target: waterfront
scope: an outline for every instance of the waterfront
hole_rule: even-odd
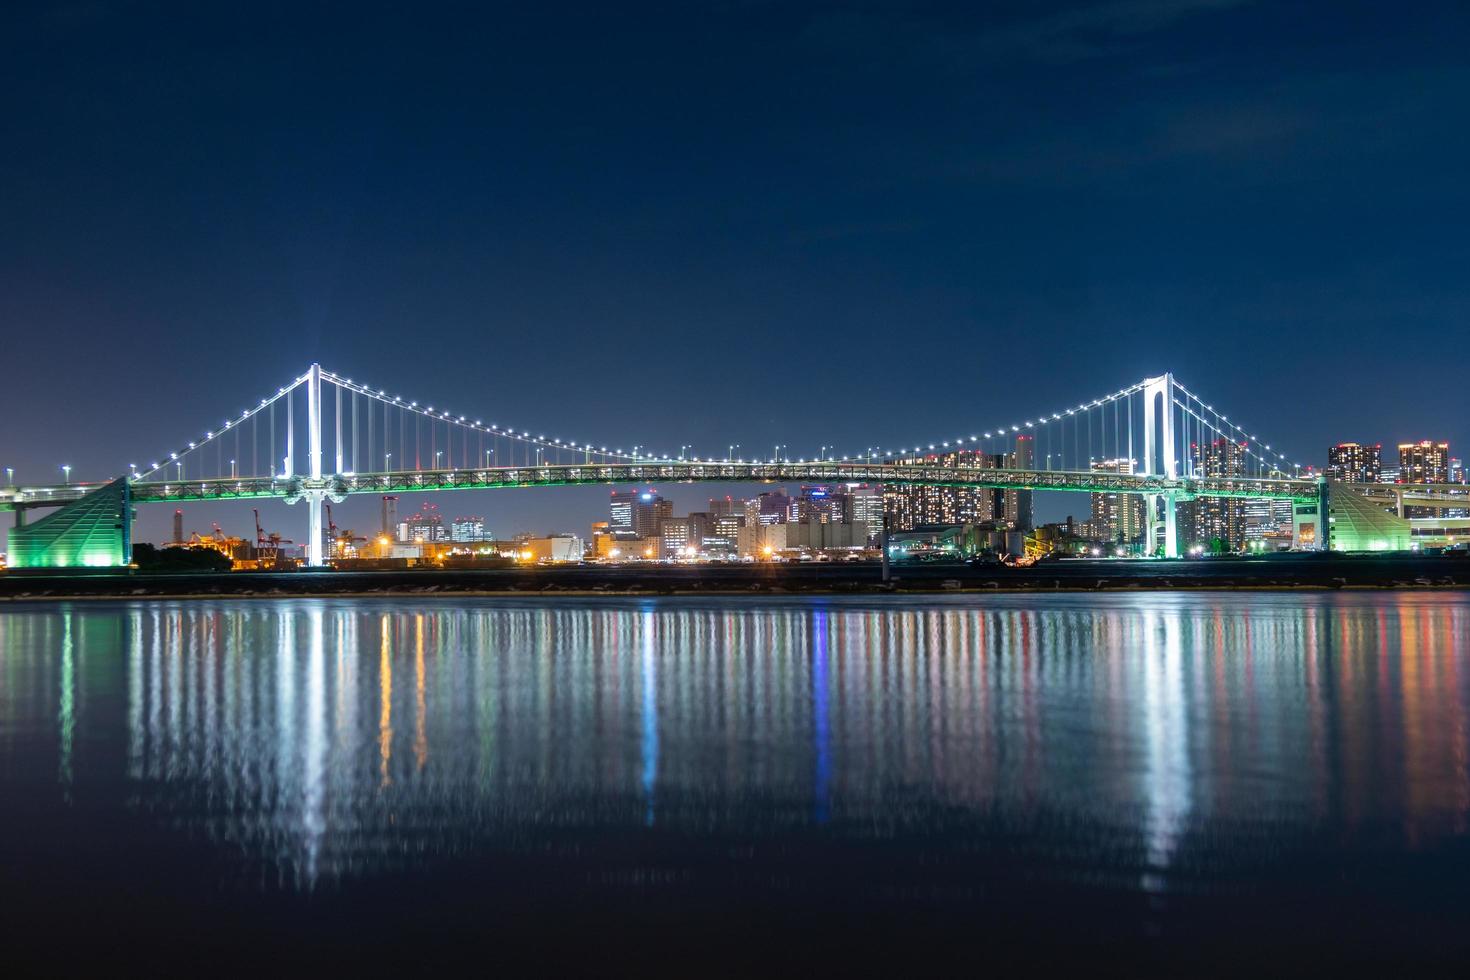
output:
[[[16,604],[0,610],[0,825],[8,945],[43,960],[83,929],[99,950],[166,958],[293,956],[291,964],[399,957],[421,965],[466,943],[578,965],[609,956],[678,955],[678,967],[704,973],[759,964],[778,947],[783,964],[894,961],[1087,962],[1094,971],[1168,965],[1225,973],[1241,963],[1447,965],[1470,950],[1461,928],[1470,886],[1470,597],[1463,593],[1155,594],[927,598],[361,599]]]

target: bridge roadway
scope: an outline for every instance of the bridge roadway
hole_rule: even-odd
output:
[[[350,495],[493,488],[705,482],[748,483],[858,483],[974,487],[1007,490],[1043,490],[1145,494],[1175,494],[1178,500],[1200,497],[1264,498],[1317,501],[1319,489],[1317,480],[1240,477],[1175,478],[1090,471],[1029,470],[854,462],[699,462],[662,460],[612,464],[596,463],[444,470],[418,470],[336,475],[314,480],[302,477],[250,478],[216,478],[178,481],[136,480],[130,485],[134,503],[275,498],[294,504],[307,490],[322,490],[336,500]],[[78,499],[100,484],[65,484],[0,489],[0,510],[58,506]]]

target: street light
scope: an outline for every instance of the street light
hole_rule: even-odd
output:
[[[230,461],[231,469],[231,475],[232,479],[237,478],[237,462],[234,458]]]
[[[69,475],[71,466],[67,464],[63,464],[61,467],[64,473],[64,483],[69,485]]]
[[[437,451],[434,453],[435,465],[436,470],[440,468],[440,459],[443,455],[443,451]]]
[[[14,476],[13,478],[14,470],[10,466],[5,468],[7,483],[7,485],[13,487],[14,485]]]
[[[390,466],[390,462],[392,454],[390,452],[384,454],[384,472],[391,472]]]

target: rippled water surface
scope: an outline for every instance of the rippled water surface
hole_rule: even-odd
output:
[[[648,949],[698,972],[861,962],[1085,962],[1102,973],[1154,966],[1227,973],[1248,962],[1297,967],[1342,961],[1447,967],[1470,949],[1470,598],[1447,594],[1208,594],[872,600],[323,600],[12,605],[0,611],[0,842],[9,941],[35,953],[86,935],[116,955],[287,955],[291,964],[383,956],[423,965],[473,946],[627,973]]]

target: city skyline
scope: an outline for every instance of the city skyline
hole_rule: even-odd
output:
[[[1469,437],[1453,375],[1436,376],[1414,346],[1380,341],[1400,333],[1449,337],[1464,329],[1464,242],[1444,216],[1464,200],[1465,147],[1453,122],[1465,87],[1457,66],[1467,38],[1452,5],[1427,5],[1409,20],[1372,5],[1335,5],[1332,17],[1301,19],[1267,5],[1222,3],[1143,18],[1111,4],[1074,23],[1041,8],[1015,12],[738,8],[704,13],[712,38],[698,49],[671,43],[659,17],[584,9],[577,29],[535,11],[473,12],[431,22],[366,11],[353,25],[306,11],[285,31],[243,30],[227,11],[172,16],[100,5],[69,19],[47,9],[7,9],[2,33],[13,152],[0,165],[9,193],[0,311],[11,346],[0,461],[28,482],[101,479],[190,436],[178,413],[227,411],[311,357],[477,414],[608,442],[646,440],[718,454],[734,443],[790,441],[790,418],[811,417],[809,454],[825,443],[904,442],[1053,409],[1071,393],[1170,368],[1298,454],[1370,431],[1387,445],[1428,436],[1462,446]],[[560,524],[576,495],[493,497],[503,526]],[[775,356],[809,334],[828,338],[820,372]],[[1000,25],[1039,40],[1001,53],[979,39]],[[385,61],[357,41],[386,28],[400,43]],[[601,91],[607,59],[648,66]],[[954,352],[987,366],[958,376],[937,367]],[[881,36],[893,61],[878,66],[862,53]],[[1344,376],[1383,390],[1368,400]]]

